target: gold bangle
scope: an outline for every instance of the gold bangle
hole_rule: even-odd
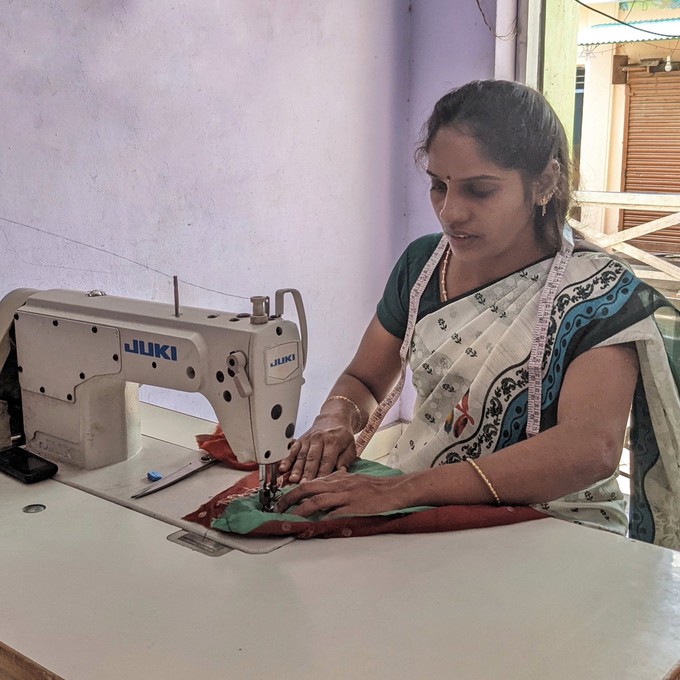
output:
[[[501,501],[495,489],[485,474],[480,468],[474,460],[470,458],[466,458],[465,460],[472,465],[472,466],[486,485],[492,494],[495,500],[495,504],[499,506],[501,505]]]
[[[342,395],[332,395],[327,398],[326,402],[333,400],[341,400],[351,405],[354,409],[357,415],[358,419],[354,432],[358,432],[361,428],[360,426],[363,420],[363,416],[357,404],[353,401],[347,397]]]

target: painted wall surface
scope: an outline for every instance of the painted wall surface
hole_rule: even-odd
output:
[[[573,141],[573,132],[575,107],[574,86],[577,62],[576,53],[573,47],[576,43],[578,26],[579,6],[571,0],[545,0],[545,32],[543,56],[543,83],[542,92],[555,110],[565,128],[570,146]]]
[[[429,191],[430,182],[422,169],[416,166],[413,155],[425,123],[438,99],[448,91],[469,81],[494,77],[495,40],[474,0],[451,2],[447,0],[415,0],[412,4],[412,49],[410,62],[411,82],[408,107],[409,159],[407,166],[407,238],[409,242],[422,235],[439,231],[440,227],[430,202]],[[400,418],[410,420],[416,395],[408,381],[400,403]],[[495,26],[496,0],[480,0],[480,5],[489,23]]]
[[[429,182],[424,174],[413,162],[413,154],[421,135],[422,128],[438,99],[449,90],[472,80],[494,77],[494,62],[495,40],[474,0],[451,2],[447,0],[415,0],[412,4],[412,49],[410,61],[411,85],[409,91],[408,124],[409,140],[409,163],[407,167],[407,233],[409,241],[421,235],[437,231],[439,226],[431,207],[429,197]],[[489,22],[494,25],[496,14],[496,0],[480,0],[480,4]]]
[[[409,238],[438,229],[428,204],[426,183],[412,166],[413,142],[430,106],[449,86],[493,74],[493,40],[474,1],[407,0],[176,0],[123,0],[26,3],[3,0],[0,24],[1,141],[0,178],[1,296],[16,287],[104,289],[107,293],[172,302],[172,275],[179,275],[181,303],[237,312],[249,309],[248,297],[291,286],[301,289],[309,321],[310,347],[298,431],[309,425],[327,391],[351,357],[380,296],[391,267]],[[164,394],[145,388],[143,398],[211,419],[213,413],[200,396]],[[480,0],[493,18],[495,2]]]
[[[620,145],[623,140],[612,140],[610,120],[612,113],[611,91],[613,87],[611,83],[612,65],[612,52],[589,53],[585,62],[585,79],[583,109],[583,118],[581,142],[581,154],[579,170],[579,188],[586,191],[604,191],[608,190],[607,179],[609,168],[609,149],[616,144]],[[605,209],[595,206],[583,205],[581,219],[586,225],[605,232]]]
[[[210,293],[199,286],[248,298],[290,286],[300,288],[306,304],[310,335],[310,354],[300,420],[304,425],[352,354],[378,298],[405,231],[403,184],[405,118],[408,78],[408,6],[407,2],[348,0],[338,1],[195,0],[97,3],[83,0],[67,3],[3,2],[0,48],[0,117],[3,121],[0,194],[3,267],[1,294],[17,287],[103,289],[112,294],[172,301],[172,274],[180,276],[182,303],[238,311],[250,308],[247,299]],[[170,402],[202,413],[202,397]]]

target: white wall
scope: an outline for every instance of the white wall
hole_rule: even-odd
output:
[[[421,128],[429,116],[436,101],[449,90],[474,79],[494,78],[495,38],[485,24],[474,0],[455,2],[448,0],[415,0],[412,4],[413,15],[412,30],[412,47],[410,63],[411,83],[409,95],[409,161],[407,168],[407,242],[419,236],[439,231],[440,227],[430,202],[428,177],[413,163],[413,153],[421,136]],[[399,415],[403,420],[410,420],[416,395],[408,382],[401,399]],[[480,0],[480,4],[492,26],[496,16],[496,0]]]
[[[586,191],[605,191],[609,189],[607,182],[608,172],[609,150],[612,142],[610,124],[612,113],[612,86],[611,81],[613,53],[612,49],[592,52],[585,59],[585,71],[583,111],[583,123],[581,142],[581,155],[579,169],[579,189]],[[581,219],[583,223],[604,232],[605,211],[600,207],[583,205]]]
[[[112,294],[172,301],[172,274],[180,276],[182,303],[238,311],[249,308],[246,300],[205,291],[204,287],[246,298],[290,286],[299,288],[305,300],[310,330],[310,352],[298,432],[308,424],[332,382],[350,358],[379,297],[392,264],[409,238],[438,228],[428,209],[426,186],[413,170],[411,158],[416,133],[435,99],[453,84],[493,73],[493,43],[474,2],[379,0],[145,0],[72,0],[68,3],[4,1],[0,14],[0,121],[0,237],[2,241],[0,295],[17,287],[103,289]],[[172,406],[208,417],[212,415],[203,400],[170,396]],[[494,1],[481,2],[494,17]]]

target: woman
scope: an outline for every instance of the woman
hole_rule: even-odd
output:
[[[477,81],[451,91],[436,104],[419,150],[431,182],[431,200],[443,233],[415,240],[398,261],[354,358],[333,387],[312,427],[293,444],[290,456],[281,466],[299,486],[279,500],[279,512],[302,500],[298,513],[369,514],[413,506],[484,503],[532,505],[554,516],[625,534],[629,522],[615,477],[634,394],[637,410],[651,403],[656,457],[652,451],[635,484],[641,511],[634,516],[640,537],[680,547],[680,529],[658,519],[678,511],[680,458],[677,437],[666,425],[668,416],[680,416],[680,404],[653,311],[668,301],[634,277],[625,265],[581,242],[572,247],[566,222],[570,184],[566,135],[552,108],[538,92],[514,82]],[[413,418],[387,460],[389,465],[405,471],[403,476],[376,479],[344,472],[358,456],[355,438],[400,377],[403,338],[418,395]],[[410,338],[409,299],[414,288],[422,295],[412,303],[415,328]],[[652,492],[644,487],[653,478]]]

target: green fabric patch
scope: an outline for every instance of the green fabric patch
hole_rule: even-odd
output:
[[[212,528],[227,532],[244,535],[249,533],[265,523],[271,521],[292,522],[306,522],[322,520],[326,513],[321,512],[307,518],[290,513],[272,513],[262,511],[259,503],[258,494],[254,493],[250,496],[233,500],[221,515],[211,523]],[[375,477],[385,477],[400,476],[402,472],[379,463],[360,459],[351,466],[349,473],[360,474]],[[430,508],[432,506],[418,506],[409,508],[383,512],[372,515],[350,515],[353,516],[384,516],[408,514]],[[284,494],[296,487],[297,483],[283,488],[282,493]]]

